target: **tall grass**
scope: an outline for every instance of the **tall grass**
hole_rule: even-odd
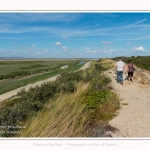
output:
[[[98,91],[96,90],[91,90],[90,85],[89,83],[83,83],[80,82],[77,87],[77,91],[72,94],[68,94],[68,93],[60,95],[57,99],[52,101],[45,104],[43,109],[40,111],[27,122],[27,127],[20,135],[20,137],[91,137],[99,132],[102,133],[97,136],[103,136],[106,130],[114,130],[113,128],[107,125],[106,126],[106,121],[110,120],[111,119],[117,115],[116,113],[117,111],[120,107],[119,99],[115,93],[103,90]],[[100,128],[98,129],[101,131],[95,131],[95,128]],[[96,123],[96,127],[95,126]]]
[[[81,93],[87,89],[88,85],[88,84],[79,83],[77,90],[74,94],[65,94],[61,95],[54,101],[50,103],[49,102],[45,104],[44,108],[34,117],[30,120],[27,125],[27,129],[19,136],[21,137],[81,137],[86,136],[83,129],[84,129],[84,125],[87,120],[87,116],[85,111],[86,106],[82,101],[80,98]]]
[[[6,109],[2,106],[2,111],[0,115],[0,123],[3,125],[10,123],[11,124],[17,124],[26,126],[26,128],[21,130],[20,134],[13,135],[15,136],[24,137],[82,137],[103,136],[105,130],[109,130],[113,129],[108,127],[105,122],[115,117],[116,113],[120,106],[119,99],[116,94],[115,94],[109,90],[108,86],[112,79],[101,74],[106,68],[103,67],[99,61],[92,65],[92,67],[84,71],[68,73],[65,72],[59,75],[61,76],[55,82],[51,83],[45,83],[40,87],[30,88],[29,91],[22,91],[18,93],[19,98],[14,103],[9,103],[9,105]],[[5,136],[13,136],[9,134]],[[100,131],[97,130],[100,126]]]
[[[27,127],[22,133],[19,137],[85,137],[100,136],[104,136],[106,130],[114,130],[114,128],[110,127],[106,122],[111,119],[117,115],[117,111],[120,107],[120,101],[116,94],[110,91],[107,86],[111,81],[109,78],[99,74],[98,70],[96,75],[93,69],[89,69],[89,75],[85,70],[84,79],[86,79],[88,75],[93,77],[92,79],[88,78],[90,82],[79,82],[76,90],[73,94],[69,93],[63,93],[50,103],[45,104],[44,108],[35,116],[31,118],[30,122],[28,122]],[[100,65],[98,65],[97,69],[102,69]],[[95,131],[96,129],[101,131]]]

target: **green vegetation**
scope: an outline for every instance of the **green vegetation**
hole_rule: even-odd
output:
[[[100,120],[107,121],[113,118],[116,114],[115,115],[116,110],[118,110],[120,106],[119,101],[116,94],[107,90],[99,90],[101,91],[93,90],[89,90],[83,95],[82,95],[87,106],[87,111],[89,114],[90,119],[89,121],[93,123],[94,122]]]
[[[25,85],[34,83],[38,81],[44,80],[56,75],[60,74],[61,73],[65,70],[65,71],[70,72],[77,70],[84,65],[77,65],[79,62],[79,60],[73,61],[72,64],[70,59],[69,61],[70,65],[68,66],[70,67],[63,70],[59,68],[60,69],[54,70],[48,73],[44,73],[40,75],[37,75],[29,78],[18,80],[13,80],[15,81],[11,80],[6,82],[1,82],[0,85],[0,94],[2,94],[15,89],[21,87],[25,86]],[[67,61],[64,62],[67,63]],[[57,65],[57,60],[56,63]]]
[[[0,80],[5,79],[16,78],[14,77],[22,76],[31,75],[39,73],[48,72],[53,70],[60,69],[61,66],[66,64],[69,65],[77,64],[81,61],[79,60],[70,60],[72,59],[64,60],[50,60],[52,59],[48,60],[49,59],[45,60],[44,59],[42,60],[33,60],[11,61],[0,61],[0,71],[1,69],[0,76]]]
[[[112,119],[115,115],[116,110],[118,110],[120,106],[119,100],[116,94],[110,91],[107,85],[112,82],[111,81],[110,78],[103,75],[100,75],[100,76],[93,80],[91,86],[82,96],[83,99],[87,106],[87,112],[88,112],[90,117],[90,121],[94,122],[95,121],[101,120],[106,121]]]
[[[131,57],[122,57],[122,60],[127,63],[129,59],[130,60],[131,60],[133,64],[135,64],[137,67],[150,71],[150,56],[136,56],[138,57],[133,56]],[[114,58],[111,60],[118,60],[118,57]]]
[[[95,124],[102,125],[98,122],[105,122],[111,119],[116,115],[116,111],[119,109],[120,105],[119,99],[115,93],[111,92],[108,86],[111,81],[110,78],[102,74],[106,68],[102,66],[102,61],[96,61],[90,68],[84,71],[70,72],[64,71],[56,81],[42,84],[41,86],[36,86],[35,88],[31,88],[27,91],[23,90],[18,93],[18,98],[11,101],[3,102],[1,106],[0,117],[0,125],[5,127],[9,125],[13,126],[17,125],[22,127],[25,126],[25,128],[21,130],[17,128],[6,128],[4,133],[0,136],[7,137],[67,137],[89,137],[93,136],[93,133]]]
[[[122,103],[122,105],[128,105],[128,103]]]

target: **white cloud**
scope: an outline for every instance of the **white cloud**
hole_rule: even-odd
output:
[[[49,53],[49,50],[45,50],[45,53]]]
[[[90,50],[90,48],[85,47],[84,49],[86,50]]]
[[[132,50],[135,51],[141,51],[142,52],[146,50],[141,46],[139,47],[133,47]]]
[[[31,45],[30,49],[33,50],[36,46],[37,45]]]
[[[128,45],[132,44],[130,42],[126,42],[127,46]]]
[[[98,52],[95,50],[93,50],[93,53],[96,54]]]
[[[116,50],[111,50],[113,49],[109,50],[111,52],[116,52]]]
[[[64,52],[68,51],[68,48],[64,46],[61,48],[65,51]]]
[[[147,19],[146,17],[145,19],[137,21],[135,24],[139,24],[144,22],[148,20]]]
[[[50,53],[50,51],[44,48],[42,48],[41,51],[41,53],[46,54]]]
[[[38,51],[35,53],[40,54],[40,52]]]
[[[13,50],[9,52],[13,53],[20,53],[20,51],[18,50]]]
[[[106,41],[102,41],[102,44],[113,44],[113,42]]]
[[[92,53],[92,51],[90,50],[85,51],[88,53]]]
[[[62,36],[63,39],[67,39],[69,37],[67,36]]]
[[[16,42],[12,42],[12,44],[16,44]]]
[[[55,43],[57,46],[61,46],[62,45],[61,42],[57,42]]]

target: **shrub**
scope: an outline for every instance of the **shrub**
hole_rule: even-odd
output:
[[[59,78],[58,78],[61,82],[65,82],[76,81],[78,82],[82,80],[82,71],[68,73],[64,71],[65,72],[61,73]]]
[[[69,73],[65,72],[61,73],[57,80],[53,82],[51,82],[45,83],[40,86],[32,87],[30,87],[28,91],[25,91],[25,89],[22,89],[18,94],[19,97],[16,103],[12,105],[9,105],[9,107],[4,107],[1,111],[0,117],[0,121],[1,125],[16,124],[14,125],[19,124],[24,122],[31,116],[36,112],[40,110],[47,101],[52,98],[57,97],[60,92],[68,92],[70,93],[75,91],[76,89],[76,84],[81,81],[87,82],[91,81],[91,87],[89,91],[84,94],[83,94],[81,98],[83,99],[87,106],[87,113],[89,113],[90,121],[101,119],[104,120],[110,119],[114,114],[113,114],[118,107],[118,103],[116,95],[111,93],[111,92],[106,90],[107,85],[111,82],[110,78],[107,77],[103,75],[101,75],[101,71],[102,67],[100,64],[95,64],[95,68],[93,69],[91,68],[84,71],[81,71]],[[7,136],[15,136],[13,135],[4,135]]]
[[[75,91],[76,89],[76,84],[73,82],[72,81],[65,83],[61,83],[58,88],[59,88],[59,91],[62,92],[67,92],[71,93]]]
[[[82,95],[82,98],[84,102],[85,102],[87,106],[87,110],[86,110],[89,115],[89,118],[90,122],[93,122],[101,120],[106,121],[112,119],[115,115],[116,110],[119,109],[120,105],[119,100],[116,94],[110,91],[106,90],[97,91],[95,90],[88,90],[87,92]]]
[[[96,63],[95,66],[96,70],[101,71],[103,70],[102,64],[100,63]]]
[[[108,86],[107,86],[110,82],[111,84],[111,78],[104,75],[102,75],[98,76],[98,77],[93,79],[91,83],[91,85],[92,89],[93,89],[97,90],[108,89]]]
[[[85,82],[89,82],[91,80],[91,76],[89,72],[86,70],[84,75],[83,76],[83,81]]]

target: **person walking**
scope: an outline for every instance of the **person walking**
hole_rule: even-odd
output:
[[[125,64],[122,60],[122,58],[119,58],[119,60],[116,64],[115,67],[117,71],[117,83],[121,83],[123,86],[123,74],[125,70]]]
[[[130,59],[128,62],[128,66],[127,64],[128,68],[127,66],[128,72],[128,81],[134,82],[133,81],[133,76],[135,68],[134,67]]]

